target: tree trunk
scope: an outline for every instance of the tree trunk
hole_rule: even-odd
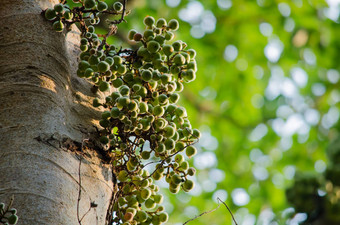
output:
[[[101,159],[99,154],[89,148],[85,148],[88,136],[96,122],[93,118],[98,118],[99,112],[94,109],[89,102],[91,98],[90,84],[76,76],[79,34],[74,26],[70,32],[58,33],[52,30],[51,24],[40,14],[43,10],[57,3],[57,0],[2,0],[0,4],[0,202],[5,202],[14,194],[14,208],[18,209],[19,224],[50,224],[67,225],[80,224],[78,220],[83,217],[81,224],[85,225],[104,224],[107,211],[112,193],[112,172],[108,165]]]

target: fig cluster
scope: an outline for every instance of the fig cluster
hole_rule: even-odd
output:
[[[8,206],[6,207],[5,203],[0,203],[0,224],[7,225],[17,224],[18,218],[17,214],[16,216],[17,210],[14,208],[9,208],[12,206]]]
[[[71,0],[79,6],[71,8],[66,4],[56,4],[53,8],[49,8],[44,11],[44,15],[46,19],[53,22],[53,29],[58,32],[62,32],[66,26],[70,25],[74,23],[78,23],[82,31],[86,30],[88,24],[97,25],[100,21],[99,15],[104,12],[108,14],[117,15],[122,13],[123,8],[123,4],[117,1],[110,7],[105,1],[87,0]]]
[[[115,194],[113,209],[115,216],[112,222],[125,225],[150,224],[157,225],[167,222],[168,216],[162,205],[163,197],[159,192],[159,188],[153,181],[163,179],[169,184],[170,193],[178,193],[181,189],[186,192],[194,188],[194,182],[187,177],[195,175],[195,169],[189,166],[188,160],[198,152],[193,145],[200,137],[200,132],[192,127],[184,107],[178,105],[179,93],[184,89],[184,84],[195,80],[197,68],[195,59],[196,53],[194,49],[187,49],[187,44],[182,41],[174,41],[175,32],[179,27],[178,21],[174,19],[167,21],[161,18],[156,21],[151,15],[144,18],[145,29],[142,33],[132,29],[128,34],[128,39],[135,42],[139,46],[136,50],[126,49],[108,44],[105,37],[98,36],[95,31],[95,26],[98,22],[100,13],[109,9],[102,1],[87,0],[78,2],[83,5],[74,10],[73,18],[81,19],[81,31],[80,53],[77,75],[88,80],[93,83],[96,91],[104,92],[105,99],[94,98],[92,106],[103,109],[99,123],[102,128],[99,140],[112,155],[113,169],[117,177],[118,190]],[[63,22],[67,20],[61,10],[57,10],[55,5],[54,9],[46,10],[45,15],[47,19]],[[113,13],[121,12],[125,6],[116,1],[113,5]],[[150,171],[145,167],[153,163],[154,169]],[[55,14],[48,12],[54,10]]]

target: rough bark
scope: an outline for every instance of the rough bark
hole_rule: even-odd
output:
[[[64,225],[79,224],[77,216],[81,217],[89,210],[82,222],[83,225],[104,224],[107,209],[112,192],[112,172],[95,151],[82,149],[81,147],[95,123],[94,118],[98,117],[98,112],[90,106],[90,84],[76,76],[79,34],[75,28],[68,32],[58,33],[52,30],[51,23],[45,20],[41,14],[42,10],[52,6],[58,0],[1,0],[0,5],[0,201],[7,201],[12,194],[15,198],[14,207],[18,209],[19,224],[60,224]],[[81,193],[78,212],[78,202],[80,182],[81,180]],[[90,209],[91,202],[95,202],[99,206]]]

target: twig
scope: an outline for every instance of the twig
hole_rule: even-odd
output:
[[[236,225],[238,225],[233,215],[233,214],[230,209],[224,201],[222,201],[218,196],[217,200],[221,202],[223,205],[224,203],[224,205],[228,210],[235,224]]]
[[[80,225],[82,225],[81,222],[81,221],[83,218],[80,219],[79,214],[79,208],[81,196],[81,186],[82,188],[81,183],[81,162],[82,158],[80,156],[79,161],[79,168],[78,172],[79,178],[79,190],[78,194],[77,207],[77,218]]]
[[[209,213],[216,211],[220,206],[219,204],[215,209],[208,211],[206,211],[189,220],[184,223],[183,225],[187,224],[187,223],[196,219],[197,219],[197,218]]]
[[[84,218],[91,210],[92,206],[90,205],[89,209],[87,211],[82,217],[79,222],[81,222]]]
[[[235,224],[236,225],[238,225],[231,211],[225,202],[223,201],[218,197],[217,199],[218,201],[219,202],[217,207],[216,208],[209,211],[206,211],[200,214],[189,220],[182,224],[185,225],[190,222],[197,219],[199,217],[203,216],[203,215],[211,213],[217,210],[218,208],[219,210],[220,204],[221,202],[228,210],[231,215],[233,220]]]

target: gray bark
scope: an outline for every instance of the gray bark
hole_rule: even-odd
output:
[[[76,73],[79,38],[79,33],[75,27],[69,32],[58,33],[52,30],[52,26],[41,14],[42,10],[57,4],[58,0],[1,0],[0,5],[0,202],[8,201],[11,195],[15,197],[14,206],[18,211],[19,220],[18,224],[56,224],[64,225],[79,224],[77,216],[81,217],[89,210],[82,221],[82,225],[104,224],[106,213],[112,193],[112,173],[108,165],[104,163],[96,152],[90,149],[82,149],[82,154],[71,149],[81,150],[81,143],[86,143],[87,135],[98,121],[93,120],[98,117],[98,112],[90,104],[91,99],[90,84],[82,79],[77,77]],[[78,202],[80,182],[81,182],[81,193],[78,212]],[[90,208],[91,201],[99,205],[95,208]]]

